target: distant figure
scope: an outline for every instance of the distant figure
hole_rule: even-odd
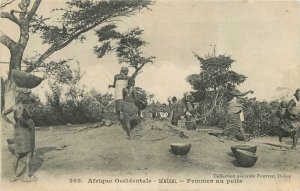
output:
[[[227,114],[227,124],[226,129],[222,133],[229,137],[234,136],[239,140],[241,141],[245,141],[246,139],[245,133],[244,131],[242,121],[243,117],[243,115],[241,120],[241,113],[243,112],[242,105],[237,102],[237,98],[245,96],[250,93],[252,94],[255,92],[251,90],[243,93],[241,93],[237,90],[235,90],[233,85],[229,84],[228,83],[227,90],[227,94],[229,102]]]
[[[176,100],[178,99],[174,96],[172,99],[171,110],[171,124],[175,126],[178,126],[178,121],[182,115],[181,108],[181,104]]]
[[[23,90],[18,91],[16,97],[16,104],[12,107],[4,111],[2,115],[3,119],[14,126],[14,138],[7,140],[9,145],[8,148],[13,153],[16,158],[13,164],[13,172],[14,176],[11,181],[17,181],[19,176],[23,174],[17,174],[18,163],[20,159],[26,157],[26,161],[25,166],[22,172],[26,172],[23,181],[35,181],[36,179],[32,176],[29,175],[29,163],[33,155],[35,147],[35,130],[34,123],[32,119],[31,120],[32,116],[28,109],[28,104],[34,103],[34,99],[30,97],[30,92],[28,89],[27,91]],[[12,121],[6,116],[11,113],[13,113],[14,121]]]
[[[117,116],[118,121],[120,122],[120,114],[122,106],[123,99],[123,95],[122,94],[123,88],[125,88],[128,80],[128,68],[126,67],[122,67],[120,72],[121,73],[114,76],[114,81],[113,85],[109,85],[109,88],[115,88],[115,100],[116,108],[115,108]]]
[[[288,102],[287,111],[289,113],[291,120],[292,129],[291,131],[294,138],[293,139],[293,148],[296,148],[297,143],[299,135],[300,135],[300,89],[297,89],[292,100],[290,100],[289,104]]]
[[[293,127],[291,123],[291,118],[287,110],[287,104],[285,102],[281,102],[280,107],[276,114],[279,117],[280,121],[278,131],[279,142],[282,143],[282,138],[285,137],[292,137],[292,131]]]
[[[135,86],[135,81],[133,78],[129,78],[127,85],[127,87],[123,89],[123,100],[124,100],[122,108],[122,118],[121,116],[122,126],[123,128],[126,132],[129,140],[131,139],[131,135],[130,133],[134,126],[138,126],[140,125],[139,116],[138,117],[139,110],[135,103],[136,103],[137,97],[137,92],[134,86]]]
[[[185,125],[188,130],[194,129],[198,128],[196,126],[196,122],[194,118],[195,112],[194,108],[193,107],[192,102],[194,99],[195,98],[191,95],[192,94],[188,92],[184,94],[184,97],[182,101],[184,109],[184,114],[186,121],[186,125]]]
[[[173,99],[170,95],[170,97],[168,97],[167,102],[168,100],[168,105],[170,108],[173,102],[172,99]]]

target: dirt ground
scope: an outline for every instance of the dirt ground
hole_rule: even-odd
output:
[[[109,127],[103,126],[96,128],[91,128],[81,131],[86,125],[59,126],[36,129],[36,151],[32,163],[32,172],[41,180],[44,174],[54,177],[64,174],[98,172],[112,176],[117,175],[133,175],[137,174],[146,175],[158,173],[171,174],[192,174],[210,172],[246,172],[245,168],[237,166],[235,159],[231,152],[230,146],[241,143],[227,140],[223,142],[214,136],[208,135],[207,131],[203,130],[197,131],[187,131],[188,138],[181,138],[167,126],[168,121],[150,120],[143,120],[142,126],[142,130],[133,130],[133,140],[128,140],[120,125],[115,124]],[[263,143],[279,143],[277,137],[265,137],[252,139],[249,144],[257,145],[258,160],[254,167],[246,169],[247,172],[272,171],[276,169],[279,172],[300,173],[300,150],[283,149],[265,144]],[[11,169],[13,156],[9,152],[6,147],[6,143],[2,138],[2,179],[8,179],[12,176]],[[170,152],[170,143],[191,143],[192,147],[187,156],[176,156]],[[284,138],[285,144],[291,145],[291,138]]]

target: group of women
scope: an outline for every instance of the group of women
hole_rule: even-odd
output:
[[[35,177],[29,174],[29,163],[33,155],[35,147],[35,129],[31,114],[28,108],[30,104],[34,103],[34,100],[31,96],[30,90],[26,89],[18,89],[16,96],[16,103],[13,107],[9,108],[2,113],[3,119],[9,123],[11,123],[14,128],[14,139],[8,140],[9,150],[15,155],[15,159],[13,167],[14,176],[12,181],[18,180],[21,175],[24,174],[23,181],[34,181]],[[140,111],[136,104],[137,96],[137,92],[135,88],[135,80],[127,76],[128,72],[128,68],[122,67],[120,74],[115,76],[114,84],[109,86],[116,88],[116,110],[119,120],[129,139],[131,139],[131,129],[135,126],[139,126],[140,122]],[[227,90],[227,97],[229,98],[228,107],[227,128],[220,134],[217,136],[225,136],[229,137],[234,136],[239,140],[247,140],[242,126],[243,114],[242,106],[238,102],[238,98],[242,97],[250,93],[255,93],[251,90],[243,93],[236,91],[232,85],[228,85]],[[192,107],[193,97],[190,93],[185,93],[182,101],[178,101],[176,97],[169,99],[169,103],[172,111],[172,116],[171,123],[176,126],[183,115],[188,123],[186,127],[192,129],[196,126],[192,119],[195,115],[195,109]],[[287,111],[292,118],[292,126],[289,132],[297,132],[299,135],[300,121],[300,89],[297,89],[293,99],[289,103],[287,107]],[[25,166],[21,173],[17,175],[18,162],[25,157],[26,159]],[[11,120],[6,116],[11,113],[13,113],[13,120]],[[292,146],[296,147],[297,139],[296,143]]]
[[[196,121],[195,119],[196,111],[192,104],[192,103],[194,99],[191,93],[187,92],[186,94],[185,92],[183,99],[181,100],[177,100],[177,97],[169,97],[168,100],[171,112],[171,124],[177,126],[178,126],[178,121],[180,120],[184,120],[186,128],[190,130],[191,129],[195,129],[196,127]]]

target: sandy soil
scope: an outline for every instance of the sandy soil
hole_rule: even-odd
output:
[[[96,128],[92,128],[80,131],[88,125],[61,126],[42,128],[37,128],[36,133],[36,152],[32,162],[32,172],[38,177],[42,178],[44,174],[55,177],[63,174],[99,172],[109,175],[131,175],[140,174],[144,175],[157,173],[174,174],[178,173],[183,174],[195,174],[199,172],[246,172],[244,167],[238,167],[230,149],[231,145],[238,144],[238,142],[225,140],[224,142],[220,141],[217,137],[209,135],[204,131],[187,131],[188,138],[181,138],[175,133],[170,131],[166,121],[161,121],[145,120],[143,123],[143,129],[139,131],[133,130],[134,140],[128,140],[125,133],[120,126],[115,124],[109,127],[104,126]],[[283,149],[265,144],[263,143],[279,143],[277,137],[265,137],[252,139],[250,143],[258,146],[257,153],[259,156],[258,160],[254,167],[246,169],[248,172],[271,171],[275,169],[278,171],[300,173],[300,150]],[[11,170],[13,156],[7,150],[6,144],[2,139],[2,178],[5,179],[12,177]],[[192,148],[188,155],[182,157],[176,156],[170,152],[170,144],[175,142],[184,143],[192,143]],[[285,138],[285,144],[291,145],[291,139]]]

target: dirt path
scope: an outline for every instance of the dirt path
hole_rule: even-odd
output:
[[[230,146],[238,143],[231,141],[227,141],[221,142],[217,137],[211,136],[204,132],[193,131],[189,131],[187,139],[181,138],[175,133],[168,131],[169,127],[165,126],[166,122],[156,121],[143,121],[143,130],[140,131],[134,130],[135,139],[128,140],[125,133],[119,125],[89,129],[79,132],[77,132],[85,126],[65,126],[37,129],[36,134],[36,153],[32,161],[33,169],[34,173],[38,176],[45,174],[55,176],[63,174],[89,172],[100,172],[110,175],[131,175],[140,174],[144,175],[158,173],[170,173],[191,174],[200,172],[246,172],[244,168],[236,166],[235,159],[231,153]],[[286,172],[300,172],[300,152],[297,150],[292,150],[282,149],[263,144],[265,142],[272,142],[278,144],[277,137],[267,137],[252,139],[249,143],[258,145],[258,152],[259,158],[254,167],[246,169],[249,172],[270,171],[275,170]],[[176,142],[187,142],[192,144],[192,148],[189,154],[184,157],[178,157],[169,152],[170,144]],[[12,156],[3,143],[2,150],[2,174],[3,178],[7,178],[11,176],[10,172]]]

